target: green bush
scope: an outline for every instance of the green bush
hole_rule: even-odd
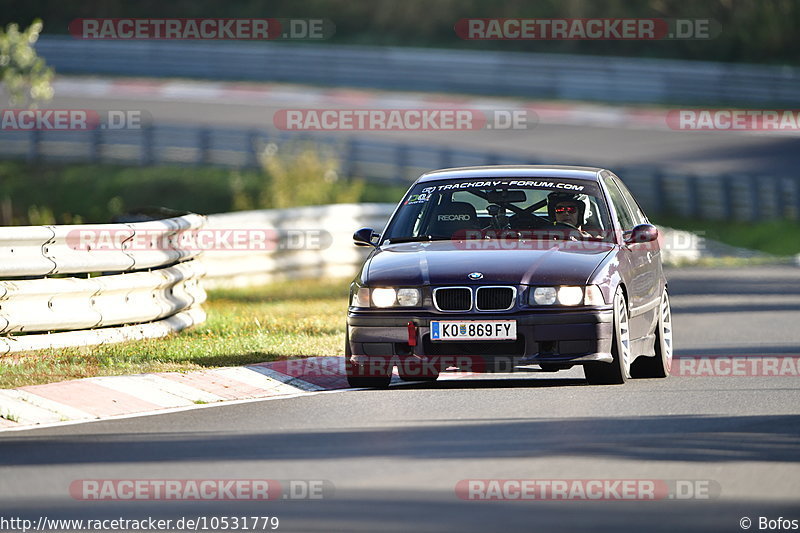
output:
[[[363,180],[354,180],[348,183],[341,178],[338,159],[330,152],[312,146],[296,145],[287,145],[280,148],[274,144],[269,144],[261,151],[259,159],[267,177],[260,192],[258,207],[265,208],[283,208],[295,206],[358,202],[364,189]]]
[[[19,161],[0,161],[0,225],[108,223],[114,216],[136,208],[154,206],[206,214],[250,209],[277,208],[305,205],[367,201],[376,202],[398,202],[406,187],[385,186],[346,178],[341,175],[336,158],[324,152],[319,153],[304,145],[278,152],[268,146],[261,155],[262,169],[225,169],[213,167],[173,166],[136,167],[86,164],[30,164]]]

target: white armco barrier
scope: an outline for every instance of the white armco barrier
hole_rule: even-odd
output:
[[[197,255],[199,251],[181,249],[175,246],[162,246],[174,242],[170,238],[179,232],[202,228],[206,218],[195,213],[180,217],[138,223],[58,226],[0,227],[0,278],[28,276],[43,276],[55,274],[81,274],[99,272],[120,272],[154,268],[184,260]],[[95,247],[113,241],[121,244],[118,249],[111,249],[108,245],[99,251]]]
[[[153,322],[126,326],[43,334],[0,337],[0,355],[8,353],[48,349],[57,349],[66,347],[89,346],[163,337],[204,322],[207,316],[201,306],[197,306],[185,310],[166,318]]]
[[[52,278],[10,281],[0,281],[0,333],[10,333],[85,329],[105,326],[148,322],[166,317],[205,301],[205,294],[197,279],[205,272],[202,263],[193,260],[187,262],[146,272],[141,272],[86,278]]]
[[[360,227],[371,227],[381,233],[395,204],[334,204],[336,205],[304,207],[278,210],[262,210],[210,215],[204,229],[222,232],[229,230],[246,230],[265,233],[273,236],[266,249],[245,245],[228,250],[206,250],[201,258],[208,270],[203,282],[205,288],[245,286],[285,279],[352,276],[369,251],[366,247],[353,246],[352,234]],[[256,238],[244,238],[245,242],[257,244],[260,240]]]
[[[199,280],[205,273],[205,264],[195,259],[201,251],[177,237],[182,233],[201,229],[205,222],[205,216],[191,214],[180,217],[137,223],[93,225],[22,227],[0,227],[0,335],[0,353],[69,346],[79,346],[163,336],[201,322],[206,318],[201,306],[207,296]]]

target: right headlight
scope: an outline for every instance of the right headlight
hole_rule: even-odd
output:
[[[578,286],[563,286],[558,289],[557,297],[559,304],[567,306],[572,306],[579,305],[583,300],[583,288]]]
[[[549,306],[554,305],[571,306],[584,305],[591,306],[604,305],[605,302],[599,287],[595,285],[584,286],[566,286],[536,287],[529,291],[528,304],[535,306]]]
[[[557,299],[557,291],[555,287],[537,287],[530,293],[531,305],[552,305],[556,303]]]

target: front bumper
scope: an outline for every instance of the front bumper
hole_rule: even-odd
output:
[[[352,362],[363,364],[372,359],[390,359],[401,363],[415,362],[436,364],[444,368],[451,366],[462,368],[468,361],[472,371],[498,372],[511,371],[518,366],[541,364],[564,367],[596,361],[612,362],[611,345],[613,333],[613,309],[609,308],[565,309],[495,314],[487,313],[442,314],[414,313],[349,312],[347,321]],[[517,320],[517,341],[430,341],[430,324],[431,320]],[[410,346],[408,327],[409,321],[417,327],[417,346]]]

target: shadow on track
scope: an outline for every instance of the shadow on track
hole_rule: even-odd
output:
[[[476,422],[448,422],[437,426],[413,425],[388,429],[378,428],[318,429],[306,431],[274,431],[244,434],[216,433],[199,431],[192,433],[91,434],[65,437],[6,437],[0,440],[0,465],[117,464],[148,462],[178,463],[196,461],[307,460],[331,460],[374,457],[471,459],[485,457],[488,449],[497,458],[577,456],[633,460],[718,462],[733,461],[800,461],[800,415],[746,416],[682,416],[608,417],[561,419],[523,419]]]

